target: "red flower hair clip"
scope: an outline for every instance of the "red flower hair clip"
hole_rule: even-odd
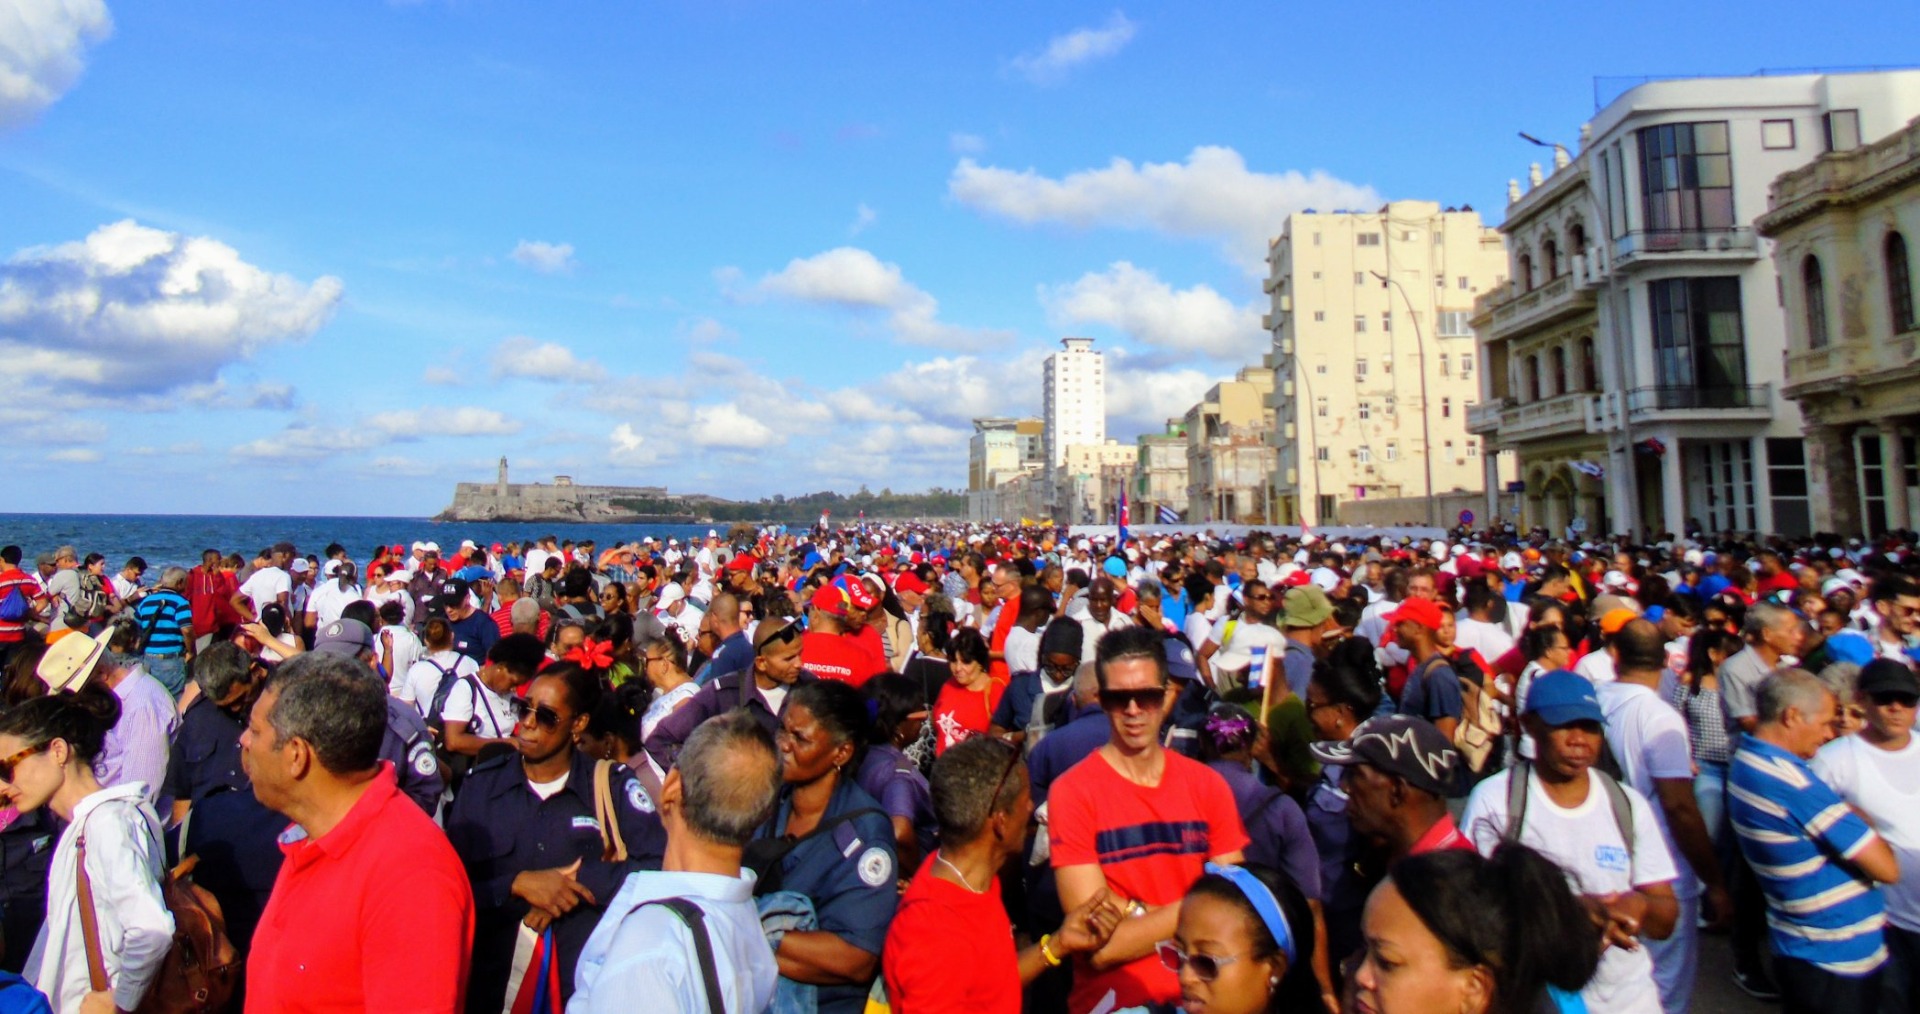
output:
[[[605,640],[595,640],[590,638],[563,656],[563,660],[578,664],[581,668],[590,671],[610,669],[613,663],[612,642]]]

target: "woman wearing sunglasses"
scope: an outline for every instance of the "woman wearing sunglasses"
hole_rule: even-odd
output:
[[[1161,962],[1178,975],[1182,1010],[1190,1014],[1314,1014],[1327,1010],[1309,961],[1315,945],[1313,917],[1308,901],[1291,879],[1274,869],[1256,864],[1242,866],[1209,864],[1182,901],[1175,937],[1156,946]]]
[[[524,697],[511,698],[519,721],[512,740],[515,752],[479,764],[468,777],[447,815],[446,831],[471,880],[476,904],[474,947],[466,1009],[496,1013],[513,1000],[505,994],[524,925],[531,935],[542,936],[557,957],[561,1003],[572,993],[575,964],[607,903],[631,871],[658,868],[666,845],[664,829],[641,782],[622,764],[608,769],[609,803],[596,804],[596,759],[576,746],[601,695],[598,675],[571,661],[554,663],[530,683]],[[612,854],[602,822],[615,821],[626,856]]]
[[[879,968],[880,952],[897,904],[899,875],[893,825],[878,803],[855,779],[871,723],[865,697],[848,683],[818,679],[793,691],[776,738],[782,761],[783,786],[774,815],[747,847],[742,862],[759,876],[755,888],[765,928],[781,974],[773,1010],[812,1009],[804,999],[811,995],[820,1014],[860,1014]],[[786,1007],[787,998],[802,1006]]]
[[[57,843],[48,875],[47,916],[24,969],[25,977],[47,995],[56,1014],[136,1009],[172,944],[173,922],[159,889],[165,858],[160,818],[144,800],[145,787],[137,781],[102,789],[92,767],[120,713],[118,698],[104,687],[89,686],[76,693],[61,692],[26,701],[0,717],[0,797],[24,815],[45,808],[71,825]],[[92,992],[77,883],[81,861],[89,880],[98,937],[111,992]],[[27,941],[8,941],[9,948],[26,946]]]

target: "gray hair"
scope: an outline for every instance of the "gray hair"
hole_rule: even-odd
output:
[[[226,696],[236,684],[249,681],[251,660],[244,649],[231,641],[222,641],[211,645],[197,655],[192,663],[192,678],[208,700],[217,702]]]
[[[387,697],[384,685],[365,662],[351,656],[309,651],[278,666],[266,689],[277,696],[266,718],[279,740],[302,739],[313,749],[322,767],[336,775],[364,772],[378,765],[387,725]]]
[[[680,772],[684,798],[681,812],[690,830],[699,837],[723,846],[744,847],[773,811],[782,782],[781,760],[772,737],[749,712],[735,709],[702,723],[688,738],[677,755],[674,769]]]
[[[1779,625],[1785,619],[1798,619],[1790,609],[1770,603],[1762,602],[1751,606],[1745,615],[1742,630],[1742,637],[1750,643],[1758,641],[1763,634]]]
[[[1074,701],[1087,704],[1097,701],[1100,688],[1100,680],[1097,663],[1093,660],[1085,660],[1077,667],[1073,682]]]
[[[1840,702],[1849,702],[1855,699],[1857,682],[1863,667],[1856,663],[1846,662],[1836,662],[1828,665],[1816,674],[1818,679],[1824,683]]]
[[[1160,603],[1163,597],[1161,585],[1157,582],[1149,580],[1141,583],[1134,589],[1137,601],[1156,604]]]
[[[539,617],[541,612],[540,604],[534,599],[524,597],[514,600],[510,608],[510,618],[512,629],[517,632],[537,633]]]
[[[178,591],[186,585],[190,573],[184,568],[177,566],[170,566],[165,569],[155,587]]]
[[[1761,724],[1779,722],[1789,709],[1797,710],[1804,716],[1812,715],[1833,692],[1829,685],[1806,670],[1792,667],[1783,667],[1770,673],[1759,686],[1757,694],[1757,719]]]

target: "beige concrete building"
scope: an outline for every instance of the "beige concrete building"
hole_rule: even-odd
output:
[[[996,517],[990,492],[1013,477],[1044,467],[1044,421],[1036,418],[995,418],[973,419],[974,431],[969,440],[968,488],[969,500],[969,521],[986,521]]]
[[[1269,514],[1267,481],[1277,454],[1272,442],[1275,375],[1271,368],[1245,367],[1231,380],[1215,384],[1185,416],[1187,471],[1187,519],[1191,522],[1263,523]]]
[[[1273,523],[1337,523],[1340,502],[1484,488],[1479,441],[1469,438],[1464,422],[1479,393],[1470,319],[1476,295],[1503,282],[1508,268],[1502,240],[1470,208],[1446,209],[1430,201],[1398,201],[1372,213],[1302,212],[1290,216],[1269,250],[1269,326],[1274,344],[1265,362],[1277,377],[1270,400],[1276,422],[1269,438],[1278,450],[1270,485]]]
[[[1779,176],[1771,185],[1770,210],[1756,222],[1758,233],[1774,240],[1773,263],[1781,280],[1786,322],[1785,397],[1798,403],[1803,417],[1814,530],[1847,534],[1880,534],[1892,529],[1920,529],[1920,462],[1916,462],[1915,431],[1920,424],[1920,323],[1916,317],[1911,249],[1920,238],[1920,121],[1918,117],[1887,137],[1863,147],[1827,152],[1807,165]]]
[[[1130,474],[1137,459],[1137,446],[1109,439],[1097,444],[1074,444],[1065,447],[1056,485],[1064,506],[1055,518],[1071,524],[1109,523],[1113,506],[1124,483],[1112,487],[1111,499],[1104,493],[1103,476],[1108,468],[1119,468]]]
[[[1160,507],[1166,507],[1184,519],[1188,509],[1189,468],[1185,422],[1179,419],[1169,419],[1165,433],[1140,435],[1137,442],[1138,452],[1132,500],[1136,506],[1133,513],[1137,523],[1146,524],[1154,521]]]

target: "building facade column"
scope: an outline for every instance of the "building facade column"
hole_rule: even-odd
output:
[[[1499,479],[1499,468],[1497,451],[1483,441],[1481,456],[1486,495],[1483,525],[1491,530],[1501,525],[1500,509],[1501,493]]]
[[[1687,527],[1687,493],[1685,477],[1684,444],[1678,438],[1670,439],[1661,460],[1663,520],[1660,525],[1660,529],[1678,534],[1685,532]]]
[[[1896,422],[1888,421],[1880,424],[1879,430],[1883,481],[1888,526],[1891,531],[1908,529],[1910,520],[1907,485],[1905,480],[1906,464],[1901,430]]]
[[[1813,527],[1816,532],[1829,532],[1845,536],[1866,534],[1862,515],[1858,464],[1851,435],[1844,427],[1830,425],[1812,425],[1805,429],[1810,503]]]

